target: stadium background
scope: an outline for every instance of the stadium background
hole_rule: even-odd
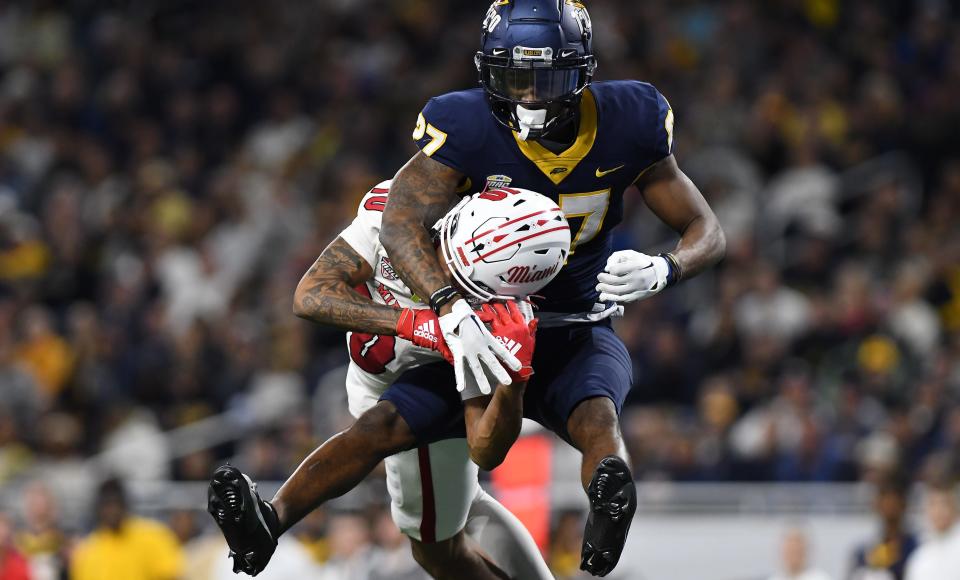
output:
[[[127,481],[135,511],[161,518],[176,534],[189,561],[184,578],[213,578],[225,554],[202,507],[205,481],[216,464],[229,458],[260,481],[280,481],[312,447],[344,425],[342,366],[346,360],[342,334],[298,320],[291,313],[292,288],[321,249],[349,221],[363,192],[395,172],[414,150],[409,131],[428,96],[476,85],[472,61],[486,2],[399,1],[255,2],[0,1],[0,528],[0,553],[24,553],[41,579],[69,570],[71,550],[92,528],[95,489],[110,474]],[[728,235],[728,257],[716,270],[631,308],[617,327],[633,354],[637,380],[623,420],[644,500],[620,578],[760,578],[775,571],[782,530],[798,523],[811,535],[815,563],[840,578],[856,544],[873,531],[869,486],[895,469],[917,482],[955,470],[960,453],[960,24],[950,2],[933,0],[590,1],[600,79],[635,78],[653,82],[676,110],[676,157],[713,205]],[[405,548],[385,513],[377,477],[370,483],[304,524],[282,558],[300,578],[401,578]],[[569,451],[557,446],[547,493],[553,500],[549,558],[564,579],[577,565],[581,508]],[[672,241],[636,197],[632,198],[617,243],[624,248],[663,250]],[[706,571],[684,570],[698,559]]]

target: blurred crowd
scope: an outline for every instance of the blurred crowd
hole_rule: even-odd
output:
[[[129,493],[120,480],[109,478],[99,485],[95,498],[91,533],[83,537],[65,533],[58,521],[58,502],[47,486],[40,483],[32,484],[24,496],[24,525],[14,527],[12,517],[0,511],[0,578],[11,580],[219,580],[236,579],[225,541],[219,534],[204,533],[199,513],[189,509],[172,511],[165,522],[133,515]],[[394,524],[387,505],[373,502],[362,510],[316,511],[281,540],[267,570],[258,576],[267,580],[306,578],[317,580],[424,580],[428,578],[413,559],[407,540]]]
[[[875,533],[854,548],[849,563],[849,573],[844,577],[850,580],[950,580],[960,568],[960,503],[955,485],[948,473],[938,468],[930,473],[923,499],[923,524],[927,531],[924,537],[919,535],[915,526],[907,516],[909,501],[910,480],[901,472],[888,473],[879,478],[875,486],[874,509],[877,524]],[[831,576],[818,568],[811,554],[810,539],[801,525],[786,529],[781,542],[780,571],[768,580],[831,580]]]
[[[291,313],[292,288],[322,248],[350,220],[364,191],[396,171],[415,150],[410,136],[419,108],[434,94],[477,85],[472,59],[486,6],[476,2],[337,0],[327,2],[0,0],[0,486],[19,489],[41,479],[60,506],[57,525],[80,531],[92,525],[89,503],[105,473],[130,480],[204,481],[217,463],[231,457],[258,479],[282,479],[314,445],[344,425],[342,368],[346,358],[342,334],[297,320]],[[654,82],[676,111],[676,157],[717,211],[728,237],[728,258],[717,269],[628,310],[617,326],[634,357],[636,384],[623,419],[638,478],[680,480],[857,481],[900,467],[918,478],[933,464],[955,466],[960,458],[960,145],[960,14],[945,0],[680,0],[590,3],[600,79],[633,78]],[[226,412],[251,435],[205,449],[176,447],[163,433]],[[617,239],[621,247],[660,251],[674,242],[634,195]]]

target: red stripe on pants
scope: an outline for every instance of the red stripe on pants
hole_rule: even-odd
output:
[[[432,543],[436,542],[436,510],[429,451],[429,446],[418,447],[418,455],[422,493],[422,518],[420,528],[421,541],[425,543]]]

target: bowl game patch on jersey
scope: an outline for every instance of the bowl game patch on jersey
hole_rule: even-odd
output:
[[[507,186],[511,183],[512,179],[510,176],[499,174],[487,176],[485,190],[503,188]]]

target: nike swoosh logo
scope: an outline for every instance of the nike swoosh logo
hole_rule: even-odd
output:
[[[597,178],[599,178],[623,168],[626,165],[621,165],[614,168],[607,170],[603,171],[598,167],[595,174]]]
[[[575,50],[565,50],[560,52],[560,58],[566,58],[573,54],[577,54]]]
[[[495,56],[498,56],[507,52],[507,50],[505,49],[493,49],[492,53],[494,57]]]

